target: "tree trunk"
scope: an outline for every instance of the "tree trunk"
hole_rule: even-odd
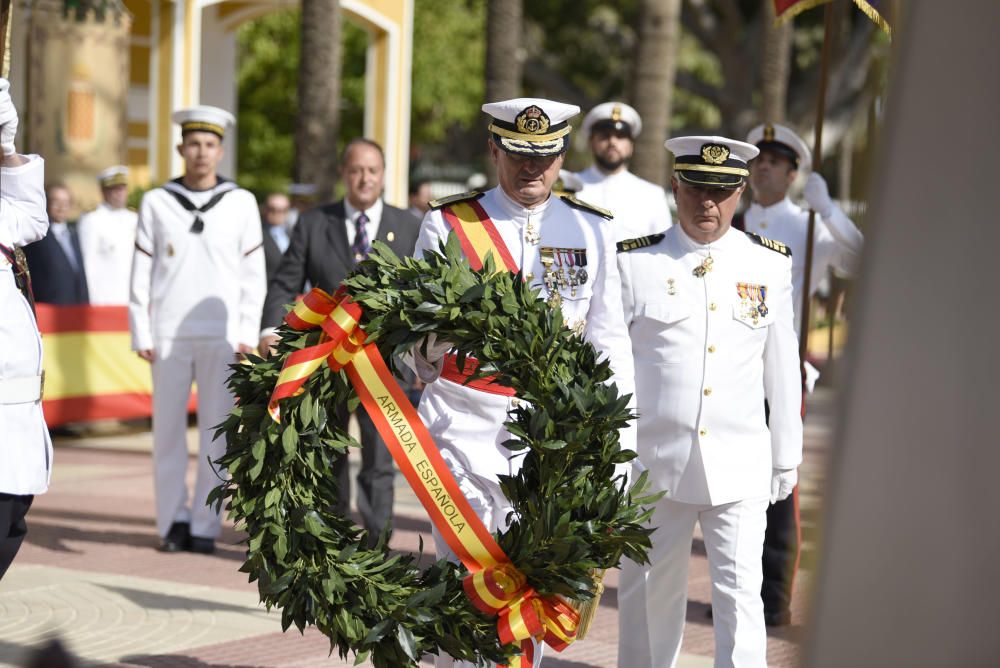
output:
[[[792,21],[787,21],[775,26],[775,14],[773,0],[762,0],[763,7],[763,51],[760,69],[760,74],[762,101],[760,121],[766,123],[784,123],[786,115],[786,102],[790,70],[791,42],[793,27]]]
[[[520,44],[523,34],[523,13],[522,0],[487,0],[487,22],[485,75],[486,79],[485,92],[486,103],[519,97],[521,93],[522,76],[524,53]],[[495,165],[487,157],[485,161],[488,184],[497,183]]]
[[[643,133],[637,138],[631,168],[634,173],[656,184],[665,185],[667,180],[667,152],[662,145],[668,136],[679,39],[680,0],[640,0],[639,22],[637,30],[637,48],[632,86],[634,106],[643,120]]]
[[[295,181],[302,183],[311,183],[317,186],[321,202],[332,198],[337,157],[337,140],[339,132],[340,93],[341,85],[341,14],[338,0],[302,0],[301,43],[298,89],[299,107],[295,138]]]

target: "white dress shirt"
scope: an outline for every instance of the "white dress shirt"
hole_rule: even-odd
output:
[[[375,203],[369,208],[363,211],[357,209],[345,198],[344,203],[346,215],[345,220],[345,228],[347,232],[347,239],[349,247],[353,245],[357,232],[356,227],[358,218],[362,212],[366,214],[368,218],[365,228],[368,234],[368,238],[370,243],[375,240],[380,225],[383,208],[383,203],[381,199],[377,199]]]

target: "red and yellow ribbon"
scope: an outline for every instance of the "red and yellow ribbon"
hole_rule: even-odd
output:
[[[519,643],[523,654],[511,665],[520,668],[532,666],[535,639],[544,641],[559,652],[575,639],[579,615],[559,598],[540,596],[510,561],[464,497],[425,425],[392,375],[374,343],[365,343],[366,335],[359,325],[362,309],[341,289],[333,296],[314,288],[285,316],[285,323],[298,330],[323,329],[320,343],[288,354],[269,402],[269,412],[275,421],[280,421],[280,400],[300,394],[308,377],[325,362],[334,370],[344,369],[399,468],[450,548],[469,571],[462,585],[473,604],[482,611],[497,615],[498,635],[503,643]]]

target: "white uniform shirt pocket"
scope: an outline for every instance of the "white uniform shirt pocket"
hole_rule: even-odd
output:
[[[688,321],[692,313],[691,306],[682,300],[666,302],[652,302],[641,305],[639,309],[640,318],[648,335],[642,343],[653,348],[652,355],[643,355],[648,359],[652,359],[661,364],[676,364],[682,362],[691,351],[687,346],[687,342],[691,335]]]

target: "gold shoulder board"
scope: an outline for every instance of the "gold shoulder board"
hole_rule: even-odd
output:
[[[484,193],[480,191],[474,190],[468,192],[447,196],[439,199],[431,200],[428,204],[431,209],[438,209],[448,205],[464,201],[474,200],[482,197]]]
[[[793,254],[788,246],[781,242],[770,239],[754,233],[747,232],[746,234],[752,242],[759,245],[789,257]]]
[[[621,241],[616,243],[617,253],[629,252],[638,249],[654,245],[658,243],[664,238],[665,234],[660,233],[640,237]]]
[[[559,197],[570,206],[596,214],[608,220],[612,220],[614,216],[611,211],[583,201],[570,194],[560,194]]]

